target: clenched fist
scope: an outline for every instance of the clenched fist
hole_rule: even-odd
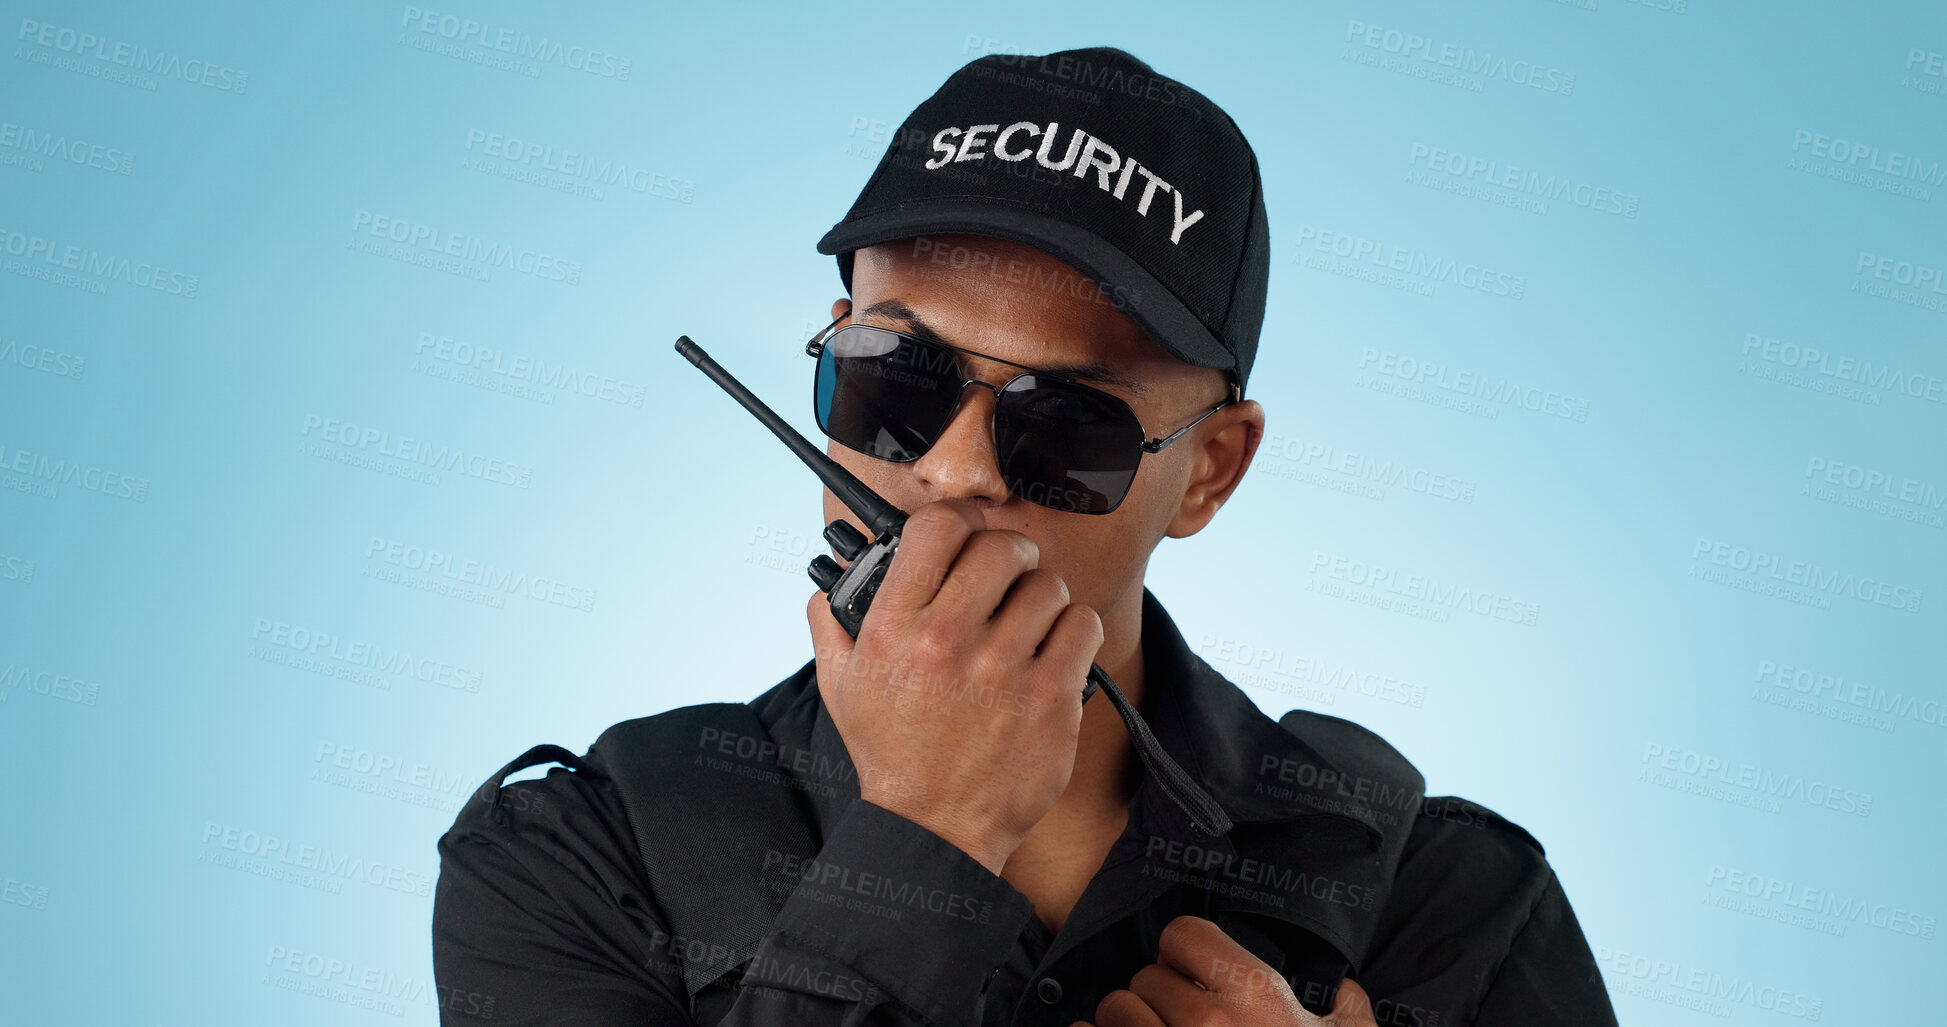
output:
[[[1332,1012],[1322,1019],[1304,1009],[1285,979],[1207,919],[1186,915],[1172,919],[1160,936],[1158,962],[1137,972],[1127,989],[1112,992],[1097,1006],[1095,1027],[1378,1027],[1368,995],[1350,978],[1341,983]],[[1091,1027],[1079,1020],[1074,1027]]]

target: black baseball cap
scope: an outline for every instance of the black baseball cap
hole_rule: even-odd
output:
[[[1267,219],[1255,153],[1230,117],[1208,99],[1118,48],[1094,47],[1040,55],[989,54],[964,65],[906,118],[848,214],[816,243],[818,252],[836,256],[841,280],[849,293],[856,248],[940,232],[982,235],[1033,246],[1067,263],[1096,282],[1103,295],[1160,346],[1189,364],[1228,371],[1240,397],[1254,359],[1266,301],[1269,255]]]

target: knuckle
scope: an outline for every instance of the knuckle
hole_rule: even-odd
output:
[[[993,532],[987,531],[973,533],[962,543],[962,555],[968,557],[988,557],[994,555],[1001,547]]]
[[[1031,559],[1024,562],[1023,557],[1028,554],[1021,544],[1025,541],[1030,548],[1033,543],[1017,533],[1001,530],[983,530],[971,536],[965,546],[984,560],[990,560],[999,563],[1032,563]]]
[[[1052,600],[1054,604],[1065,608],[1069,603],[1070,595],[1065,582],[1057,572],[1044,568],[1036,567],[1025,572],[1017,584],[1017,589],[1026,591],[1037,598],[1047,598]]]
[[[974,680],[979,681],[1007,680],[1011,675],[1012,661],[1005,653],[995,646],[987,646],[971,654],[967,660],[967,666]]]
[[[913,643],[919,652],[936,659],[951,659],[960,656],[966,647],[965,635],[960,626],[947,619],[939,617],[930,617],[921,621],[914,629]]]
[[[1196,933],[1198,918],[1186,913],[1175,917],[1165,926],[1159,936],[1159,947],[1175,948],[1189,943]]]
[[[1152,963],[1142,968],[1131,978],[1130,985],[1133,997],[1135,992],[1159,982],[1157,978],[1166,977],[1169,973],[1161,965]]]
[[[1139,1023],[1138,1015],[1147,1009],[1146,1003],[1132,991],[1125,989],[1119,989],[1111,992],[1102,999],[1096,1010],[1096,1020],[1100,1023]]]
[[[1005,536],[1012,545],[1015,551],[1017,559],[1029,567],[1039,567],[1039,551],[1038,544],[1024,534],[1010,530],[1004,530],[1000,533]]]

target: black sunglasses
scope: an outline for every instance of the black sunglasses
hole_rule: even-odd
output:
[[[956,412],[966,385],[979,384],[997,395],[992,428],[998,464],[1009,491],[1029,502],[1058,511],[1092,514],[1112,513],[1126,495],[1143,454],[1160,452],[1213,412],[1239,400],[1234,381],[1229,396],[1168,436],[1148,440],[1134,410],[1117,396],[1054,374],[905,333],[855,323],[836,330],[842,315],[806,343],[804,352],[818,359],[813,402],[819,427],[831,439],[860,453],[891,462],[917,461],[937,441]],[[998,387],[964,375],[960,353],[1023,369]]]

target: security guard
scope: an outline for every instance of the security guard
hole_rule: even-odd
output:
[[[1202,530],[1241,481],[1263,432],[1263,409],[1243,396],[1263,315],[1270,247],[1256,156],[1220,108],[1120,50],[1093,47],[1039,57],[988,56],[964,66],[909,116],[851,211],[820,242],[849,292],[812,342],[817,418],[832,458],[909,516],[888,573],[856,638],[836,621],[822,591],[806,605],[815,658],[751,702],[694,705],[611,726],[584,755],[543,744],[511,762],[474,795],[443,838],[433,926],[435,965],[444,1023],[831,1025],[1538,1025],[1615,1023],[1593,956],[1541,846],[1521,829],[1465,799],[1424,796],[1422,776],[1382,739],[1350,722],[1299,710],[1274,721],[1192,651],[1142,578],[1155,545]],[[558,761],[542,779],[503,784],[515,769]],[[1099,698],[1078,691],[1093,663],[1108,681]],[[827,491],[827,520],[857,520]]]

